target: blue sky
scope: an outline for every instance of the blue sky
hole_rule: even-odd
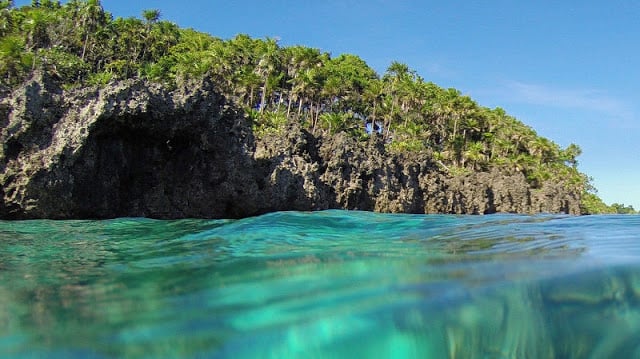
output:
[[[579,168],[592,177],[603,201],[630,204],[640,210],[640,148],[638,136],[640,128],[640,49],[637,44],[640,33],[640,1],[601,1],[581,0],[548,1],[492,0],[481,1],[331,0],[305,1],[163,0],[149,1],[102,0],[103,7],[115,16],[140,16],[143,9],[160,9],[163,19],[223,38],[245,33],[255,37],[277,37],[284,46],[299,44],[319,48],[336,56],[344,52],[359,55],[381,74],[393,60],[406,63],[424,78],[443,87],[454,87],[484,106],[502,108],[546,137],[563,146],[573,143],[580,145],[584,152],[579,158]],[[18,6],[31,1],[15,1]]]

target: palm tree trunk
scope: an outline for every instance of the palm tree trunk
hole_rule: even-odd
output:
[[[267,84],[265,80],[265,83],[262,89],[261,100],[260,104],[260,108],[259,112],[262,113],[263,113],[264,109],[266,106],[266,94]]]
[[[81,56],[81,60],[83,60],[84,62],[87,47],[89,36],[88,32],[85,36],[83,47],[82,53]]]
[[[371,134],[373,135],[377,132],[375,128],[376,126],[376,113],[377,105],[376,101],[374,101],[373,106],[373,111],[371,117],[372,117],[371,126]]]
[[[247,100],[247,106],[252,108],[253,106],[254,90],[254,86],[251,86],[250,90],[249,97]]]

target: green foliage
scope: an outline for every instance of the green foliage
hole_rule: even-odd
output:
[[[451,175],[456,177],[460,176],[464,176],[468,175],[472,172],[469,168],[456,166],[450,166],[452,167],[448,167],[448,171]]]
[[[107,85],[113,78],[113,73],[108,71],[102,71],[104,72],[94,73],[90,74],[86,82],[90,85],[96,85],[100,87],[103,87]]]
[[[29,53],[25,52],[24,41],[19,36],[13,35],[0,39],[0,74],[2,74],[2,79],[5,84],[11,85],[15,85],[21,82],[29,69],[33,61],[33,55]]]
[[[582,195],[581,208],[581,212],[585,214],[610,214],[615,213],[614,209],[604,203],[596,194],[589,192],[585,191]]]
[[[340,132],[356,133],[360,132],[364,132],[361,125],[362,121],[354,116],[352,112],[325,112],[320,115],[320,119],[318,127],[328,134],[334,134]]]
[[[401,141],[394,141],[388,144],[386,148],[389,152],[394,153],[419,152],[425,151],[426,149],[424,142],[418,139],[408,139]]]
[[[573,167],[574,172],[579,174],[582,178],[582,184],[584,184],[584,190],[582,194],[581,211],[584,214],[640,214],[631,206],[625,206],[624,204],[614,203],[610,205],[605,204],[597,195],[597,189],[592,184],[592,179],[580,173]]]
[[[66,52],[56,48],[52,48],[50,49],[42,49],[37,53],[36,58],[65,83],[74,83],[89,76],[90,72],[90,65],[88,64],[75,54]]]
[[[252,111],[251,117],[252,119],[252,126],[254,134],[259,138],[260,138],[268,134],[274,134],[278,135],[282,134],[285,129],[287,121],[286,113],[280,112],[267,112],[261,113],[258,111]]]
[[[160,10],[156,9],[150,9],[146,10],[143,10],[142,14],[144,19],[149,23],[156,23],[160,18],[161,14]]]
[[[638,214],[638,211],[635,210],[632,205],[626,206],[623,204],[614,203],[609,207],[615,212],[613,213],[622,214]]]
[[[74,0],[61,4],[56,1],[34,1],[32,5],[15,9],[11,1],[0,0],[0,85],[12,87],[19,85],[35,68],[43,68],[58,77],[65,87],[84,85],[106,86],[112,81],[133,78],[144,78],[171,87],[195,79],[210,78],[225,97],[246,108],[257,136],[282,132],[289,121],[296,121],[313,133],[328,134],[343,132],[357,139],[366,139],[365,122],[379,124],[388,149],[393,152],[414,152],[430,157],[453,176],[496,168],[513,173],[522,173],[534,189],[552,181],[584,193],[583,209],[591,214],[606,209],[590,188],[588,178],[576,169],[581,148],[573,144],[564,149],[509,115],[501,108],[490,109],[479,105],[456,89],[445,89],[423,79],[406,64],[394,60],[381,77],[357,55],[345,54],[334,57],[317,49],[302,46],[282,47],[276,39],[255,39],[243,34],[224,40],[190,29],[181,29],[173,23],[161,20],[161,10],[153,9],[142,11],[142,18],[114,18],[102,8],[99,0]],[[627,211],[623,205],[615,211]]]

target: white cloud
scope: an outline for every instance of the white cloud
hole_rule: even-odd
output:
[[[589,89],[565,89],[542,85],[513,81],[506,84],[507,97],[511,101],[544,106],[599,112],[623,121],[631,120],[633,117],[633,111],[631,107],[624,102],[612,97],[601,91]]]

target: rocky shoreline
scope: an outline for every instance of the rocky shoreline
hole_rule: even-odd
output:
[[[580,214],[581,193],[563,183],[545,182],[533,189],[520,172],[508,173],[497,169],[456,176],[450,175],[427,156],[390,154],[385,151],[382,139],[374,137],[364,142],[353,139],[342,133],[329,137],[316,136],[292,123],[282,135],[268,135],[257,141],[243,112],[220,96],[213,83],[205,81],[171,90],[140,80],[118,82],[101,89],[95,88],[62,89],[44,74],[37,71],[32,79],[12,92],[4,92],[0,101],[0,136],[3,144],[0,150],[0,219],[51,218],[55,219],[133,217],[170,218],[240,218],[273,211],[290,210],[353,209],[385,212],[483,214],[499,212],[530,213],[542,212]]]

